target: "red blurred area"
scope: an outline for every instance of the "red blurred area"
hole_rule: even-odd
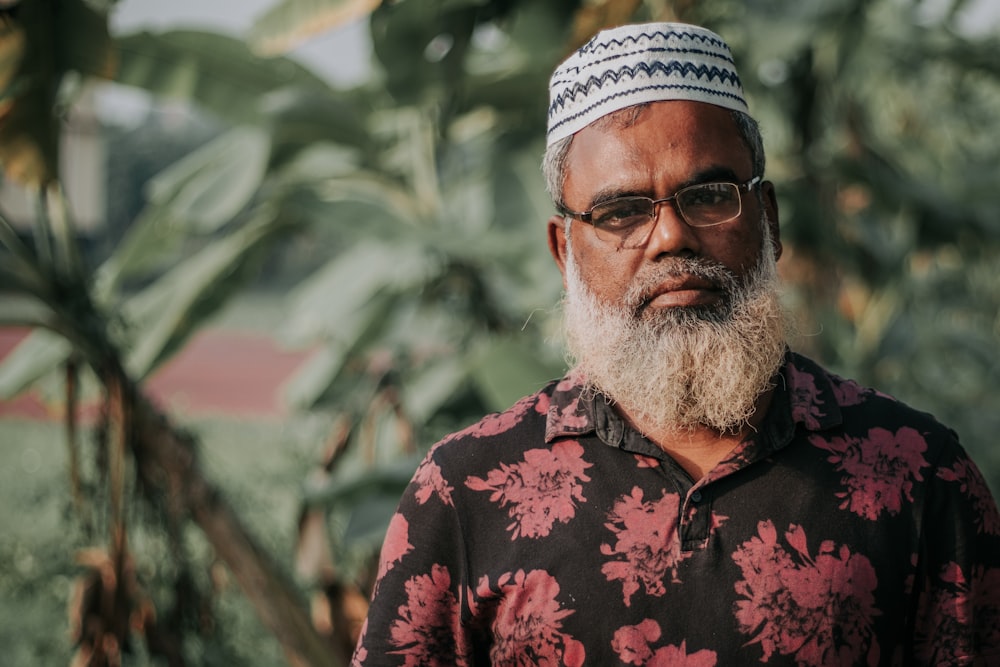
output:
[[[154,374],[145,385],[146,395],[171,414],[208,416],[213,415],[246,418],[273,418],[285,416],[287,411],[281,400],[281,388],[308,356],[309,351],[289,351],[281,349],[272,339],[264,335],[232,331],[207,329],[197,334],[182,351]],[[46,406],[36,395],[27,394],[8,401],[0,401],[0,418],[8,416],[42,419],[59,419],[63,413],[63,405]],[[0,360],[4,357],[30,332],[27,328],[0,328]],[[83,406],[84,413],[88,412],[91,406]]]

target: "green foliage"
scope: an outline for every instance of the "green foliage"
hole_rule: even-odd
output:
[[[247,39],[257,52],[271,55],[285,52],[304,39],[315,34],[338,26],[367,14],[379,4],[379,0],[282,0],[256,18]]]
[[[141,332],[127,359],[127,366],[134,377],[145,377],[180,346],[202,321],[214,313],[245,280],[245,271],[266,247],[268,240],[282,230],[265,209],[243,226],[218,240],[164,274],[162,278],[137,294],[128,298],[122,305],[122,315],[127,322]]]
[[[352,90],[335,89],[289,58],[262,56],[374,6],[362,0],[283,1],[259,18],[249,42],[195,30],[118,36],[119,82],[196,104],[227,130],[149,181],[145,208],[91,282],[96,299],[117,315],[111,324],[136,374],[147,374],[166,360],[251,277],[263,260],[297,240],[313,250],[289,292],[287,317],[273,331],[287,343],[315,348],[315,356],[286,390],[286,399],[303,413],[339,417],[328,462],[303,493],[303,509],[325,511],[336,577],[362,581],[399,493],[426,447],[442,435],[510,402],[563,371],[561,352],[550,344],[561,283],[545,248],[544,223],[552,209],[539,175],[548,75],[584,25],[609,4],[504,0],[412,0],[379,4],[369,17],[376,71],[370,83]],[[730,41],[768,150],[768,174],[779,194],[787,299],[800,327],[795,345],[842,373],[901,397],[955,427],[996,490],[1000,490],[1000,454],[990,445],[1000,422],[1000,316],[1000,224],[997,219],[1000,141],[998,35],[972,39],[954,29],[960,1],[936,18],[917,0],[714,0],[700,3],[641,2],[636,17],[685,19],[713,27]],[[38,336],[0,365],[0,389],[11,394],[40,379],[70,352]],[[30,265],[7,238],[15,264],[0,269],[2,283],[37,292]]]
[[[66,604],[83,569],[76,561],[77,553],[93,544],[84,524],[78,521],[66,479],[67,449],[61,424],[56,423],[0,419],[0,500],[5,510],[0,520],[0,640],[5,648],[4,666],[70,665],[73,650]],[[252,523],[262,545],[274,553],[287,555],[292,552],[301,471],[309,462],[314,445],[312,432],[307,429],[292,430],[280,423],[256,423],[204,420],[191,425],[212,447],[205,449],[205,464],[235,507]],[[243,665],[265,667],[283,664],[282,648],[261,626],[245,598],[218,568],[215,555],[197,530],[185,530],[186,564],[198,579],[199,590],[213,592],[200,609],[191,599],[186,623],[194,625],[208,608],[213,615],[199,620],[212,623],[200,633],[191,632],[184,645],[186,665],[199,666]],[[163,620],[175,613],[176,591],[169,588],[170,576],[180,565],[176,551],[166,538],[166,529],[149,508],[137,502],[130,510],[135,516],[135,529],[130,539],[142,581],[157,604],[157,612]],[[135,642],[124,662],[132,667],[160,666],[165,663],[146,654],[140,642]],[[217,580],[205,581],[211,572]]]
[[[1000,489],[1000,458],[990,442],[1000,422],[1000,400],[993,389],[1000,380],[1000,285],[993,270],[1000,256],[1000,228],[996,220],[1000,120],[993,110],[1000,101],[1000,75],[994,57],[1000,36],[966,37],[954,26],[963,3],[954,3],[936,19],[924,2],[836,2],[710,3],[699,9],[700,17],[732,41],[754,114],[760,118],[768,151],[770,178],[777,183],[786,253],[783,265],[802,335],[796,343],[846,375],[896,395],[952,425],[984,469],[994,489]]]
[[[518,125],[527,111],[541,114],[547,63],[539,62],[529,26],[560,24],[560,11],[546,6],[528,10],[499,47],[477,48],[472,38],[477,27],[506,14],[500,3],[441,2],[426,8],[415,2],[380,8],[372,18],[373,37],[387,76],[360,90],[334,91],[289,59],[256,57],[238,40],[192,30],[118,37],[119,82],[194,103],[232,128],[154,177],[146,187],[146,205],[119,246],[93,275],[93,297],[116,314],[110,329],[127,353],[127,369],[137,378],[150,374],[237,290],[265,253],[301,233],[328,242],[328,260],[293,291],[286,325],[276,332],[292,343],[319,347],[315,360],[288,389],[288,398],[301,409],[343,415],[351,425],[337,466],[359,481],[358,491],[342,494],[343,473],[326,481],[328,491],[306,500],[328,506],[337,566],[351,577],[364,569],[420,451],[444,433],[468,423],[487,410],[499,410],[563,370],[559,352],[545,343],[552,331],[542,312],[557,300],[559,280],[545,250],[543,224],[549,210],[537,172],[540,133]],[[35,363],[29,375],[18,364],[30,351],[31,340],[0,367],[14,389],[26,386],[45,366]],[[419,67],[407,45],[435,38],[440,18],[457,39],[436,44]],[[403,466],[392,484],[385,480],[385,465]],[[550,61],[559,43],[547,42]],[[134,295],[129,285],[146,284]]]
[[[71,353],[71,345],[64,337],[45,330],[38,330],[23,341],[19,347],[16,355],[12,355],[9,361],[0,366],[0,398],[9,399],[23,392],[41,378],[50,373],[53,368],[67,359]]]
[[[3,106],[0,116],[0,161],[5,177],[32,188],[41,188],[56,180],[58,168],[58,145],[52,111],[59,99],[59,94],[73,89],[80,76],[108,76],[111,69],[110,42],[105,15],[83,0],[35,0],[23,3],[6,3],[0,22],[0,100]]]
[[[289,86],[322,92],[326,87],[321,79],[293,61],[285,58],[262,58],[254,55],[243,41],[214,33],[180,30],[159,34],[146,32],[114,38],[120,60],[115,79],[125,85],[139,87],[161,96],[181,100],[197,100],[201,107],[234,122],[254,119],[263,98],[269,93]]]
[[[68,664],[71,652],[67,642],[53,640],[66,635],[65,607],[76,568],[67,557],[68,542],[76,537],[74,529],[66,530],[65,512],[69,504],[69,494],[62,467],[51,463],[65,461],[65,448],[58,425],[26,423],[6,420],[0,424],[0,437],[5,445],[0,450],[0,496],[6,510],[0,517],[0,596],[4,601],[0,608],[0,640],[6,648],[5,663],[14,666],[45,664]]]

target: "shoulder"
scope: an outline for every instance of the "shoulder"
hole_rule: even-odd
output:
[[[560,381],[554,380],[536,392],[521,398],[506,410],[486,415],[476,422],[461,430],[448,435],[433,445],[427,457],[439,460],[446,459],[456,456],[467,457],[470,448],[511,447],[528,442],[540,443],[544,440],[546,417],[552,402],[552,396]]]
[[[804,421],[819,432],[829,429],[840,432],[850,437],[863,437],[881,434],[910,434],[923,440],[933,449],[950,449],[958,445],[958,436],[951,428],[941,423],[934,415],[914,407],[891,395],[825,369],[816,362],[803,356],[791,353],[784,371],[792,398],[793,413],[797,413],[798,421]]]
[[[490,470],[502,470],[524,458],[526,451],[547,446],[545,441],[546,417],[552,402],[552,395],[560,381],[552,381],[535,393],[524,397],[502,412],[488,414],[468,427],[448,435],[433,445],[418,466],[411,482],[417,501],[422,505],[434,494],[447,506],[455,506],[454,495],[466,487],[468,480],[478,476],[488,475]]]
[[[1000,518],[985,478],[961,443],[955,431],[940,422],[930,413],[917,409],[890,395],[829,372],[810,360],[793,354],[785,370],[794,411],[811,406],[817,411],[800,422],[812,451],[822,451],[822,459],[837,470],[837,483],[847,487],[838,493],[845,499],[843,507],[871,519],[882,516],[882,512],[900,513],[903,501],[929,506],[949,516],[956,512],[964,512],[964,522],[985,534],[1000,535]],[[807,395],[810,400],[794,397],[797,392]]]

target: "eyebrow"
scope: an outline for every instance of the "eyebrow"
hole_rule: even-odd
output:
[[[685,181],[679,184],[672,194],[687,187],[698,184],[717,182],[730,182],[737,183],[741,182],[731,167],[720,165],[713,165],[695,174]],[[655,200],[654,193],[647,190],[638,190],[614,186],[610,186],[596,192],[591,199],[586,210],[607,202],[624,197],[647,197]]]

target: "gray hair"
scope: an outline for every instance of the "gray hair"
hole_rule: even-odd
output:
[[[546,148],[542,162],[542,170],[547,190],[555,204],[562,204],[562,191],[565,178],[566,160],[573,137],[571,135],[555,142]],[[763,177],[765,166],[765,156],[763,141],[757,121],[747,113],[735,110],[730,112],[735,122],[740,136],[750,151],[753,167],[753,175]],[[647,104],[640,104],[616,112],[594,122],[593,125],[599,125],[613,119],[626,127],[633,124]]]

